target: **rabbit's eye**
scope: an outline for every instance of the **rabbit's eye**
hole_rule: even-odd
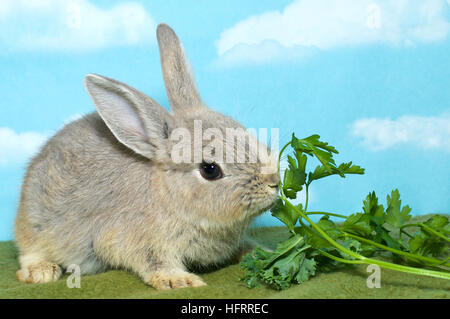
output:
[[[209,163],[203,162],[200,166],[200,173],[202,177],[208,180],[215,180],[219,179],[223,176],[222,171],[219,165],[215,163]]]

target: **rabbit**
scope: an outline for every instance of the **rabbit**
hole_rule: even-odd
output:
[[[218,157],[215,151],[203,152],[211,144],[201,138],[201,151],[206,154],[200,161],[175,161],[172,151],[179,141],[171,138],[177,130],[184,129],[194,135],[195,121],[201,121],[203,128],[216,128],[225,136],[216,140],[221,146],[231,145],[224,132],[227,128],[244,129],[237,121],[211,109],[202,102],[183,47],[174,31],[167,24],[159,24],[156,31],[161,60],[163,77],[171,109],[170,113],[148,96],[125,84],[100,75],[88,74],[84,80],[84,85],[94,104],[96,111],[68,124],[47,141],[28,166],[24,180],[15,225],[15,234],[20,266],[15,275],[19,281],[29,283],[44,283],[58,280],[64,270],[73,264],[78,265],[82,275],[96,274],[111,269],[123,269],[134,273],[147,284],[157,289],[172,289],[207,285],[194,270],[238,260],[255,245],[245,234],[253,219],[274,205],[278,194],[279,176],[274,155],[264,143],[246,144],[245,155],[256,153],[254,145],[268,149],[268,160],[229,163]]]

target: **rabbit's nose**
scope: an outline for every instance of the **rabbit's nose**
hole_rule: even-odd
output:
[[[280,177],[278,173],[275,173],[271,174],[267,174],[266,177],[266,181],[269,186],[269,187],[273,188],[277,188],[279,186],[280,182]]]

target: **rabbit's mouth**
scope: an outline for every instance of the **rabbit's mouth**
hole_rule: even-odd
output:
[[[262,213],[269,210],[275,205],[276,199],[275,197],[275,200],[274,200],[269,204],[265,207],[263,208],[261,213]]]
[[[272,208],[275,204],[278,197],[278,195],[277,193],[273,194],[275,195],[267,196],[263,202],[259,203],[259,207],[255,207],[256,214],[259,215],[267,211]]]

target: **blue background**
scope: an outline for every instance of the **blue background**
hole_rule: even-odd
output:
[[[270,1],[183,1],[167,0],[150,2],[136,1],[152,20],[153,34],[157,23],[164,22],[172,26],[184,44],[188,56],[194,69],[199,89],[205,102],[213,108],[237,119],[248,127],[280,128],[280,146],[288,141],[292,132],[302,138],[316,133],[339,150],[337,162],[350,160],[366,169],[366,175],[345,178],[331,177],[311,185],[310,209],[347,214],[360,210],[363,198],[374,189],[383,204],[391,189],[398,188],[403,202],[411,205],[413,214],[438,213],[449,213],[449,132],[441,129],[441,144],[427,147],[420,139],[421,132],[409,133],[412,137],[407,141],[376,150],[364,144],[361,137],[351,133],[355,122],[364,118],[397,120],[403,116],[438,118],[448,119],[450,95],[450,40],[448,36],[449,9],[447,1],[434,2],[441,3],[439,16],[445,22],[442,27],[443,36],[428,42],[415,37],[408,45],[379,40],[347,43],[324,48],[306,45],[307,54],[283,56],[283,51],[272,58],[254,62],[247,58],[234,63],[225,63],[216,46],[222,32],[251,17],[271,11],[281,11],[293,2],[284,0]],[[120,80],[144,92],[166,107],[168,103],[161,74],[158,49],[154,38],[139,38],[136,43],[79,49],[58,49],[42,46],[22,48],[11,43],[14,34],[25,34],[30,31],[24,17],[24,22],[13,24],[8,29],[2,28],[0,32],[10,34],[0,36],[0,81],[1,87],[0,128],[7,128],[19,135],[27,131],[49,136],[75,115],[93,111],[94,107],[82,85],[83,77],[88,73],[97,73]],[[19,154],[23,140],[18,139],[17,145],[4,146],[8,141],[0,142],[7,151],[0,149],[0,155],[6,159],[0,167],[0,240],[13,239],[13,222],[19,198],[21,184],[27,162],[32,153],[14,156],[12,160],[6,160],[16,148]],[[125,1],[92,1],[88,4],[106,11]],[[279,223],[269,213],[255,220],[255,225],[274,225]],[[20,21],[23,8],[19,8],[14,14]],[[291,50],[304,50],[303,46]],[[0,19],[7,19],[0,12]]]

